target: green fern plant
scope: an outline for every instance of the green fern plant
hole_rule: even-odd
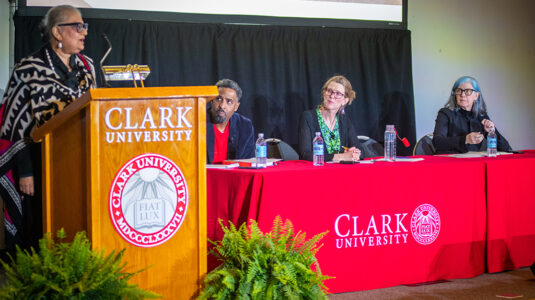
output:
[[[160,298],[160,296],[151,292],[143,290],[127,281],[142,270],[132,273],[124,272],[125,263],[121,262],[125,249],[118,252],[112,251],[109,255],[105,256],[103,251],[92,251],[85,232],[77,233],[72,243],[58,242],[65,239],[66,235],[63,229],[57,232],[58,243],[54,242],[49,232],[39,242],[39,249],[37,253],[32,247],[30,252],[17,247],[15,259],[10,255],[11,264],[0,260],[5,270],[6,284],[0,288],[0,299],[132,299]]]
[[[251,220],[248,227],[244,222],[238,230],[230,221],[228,227],[224,226],[223,221],[218,220],[225,234],[221,241],[211,242],[214,246],[210,251],[223,263],[205,276],[205,286],[198,299],[327,299],[325,286],[322,281],[333,277],[326,276],[322,274],[315,255],[322,246],[317,243],[326,235],[328,231],[319,234],[306,241],[306,233],[299,232],[295,233],[293,225],[289,219],[282,223],[281,216],[276,216],[271,231],[264,235],[259,228],[256,221]]]

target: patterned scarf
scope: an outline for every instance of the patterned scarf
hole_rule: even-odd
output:
[[[2,101],[3,117],[0,138],[9,140],[14,142],[25,137],[29,137],[33,127],[42,125],[74,100],[90,89],[95,86],[93,62],[87,57],[82,58],[74,54],[74,60],[80,73],[80,86],[76,89],[72,89],[63,82],[61,77],[56,73],[52,60],[56,55],[54,51],[48,47],[44,47],[34,55],[23,59],[15,66]],[[89,64],[89,68],[85,67],[85,63]]]
[[[0,112],[1,125],[0,134],[0,195],[5,202],[6,248],[13,249],[15,244],[21,244],[22,226],[22,197],[16,189],[17,183],[10,171],[15,165],[15,156],[22,151],[32,143],[30,136],[34,127],[42,125],[74,100],[90,89],[95,86],[95,72],[91,59],[81,55],[74,55],[73,60],[79,85],[71,88],[64,82],[64,78],[57,73],[53,60],[57,58],[55,52],[47,45],[34,54],[23,59],[15,66],[4,95],[0,103],[1,107]],[[34,174],[34,176],[41,176],[41,174]]]
[[[327,125],[324,121],[319,108],[317,108],[316,111],[321,132],[324,139],[324,143],[329,154],[338,153],[340,152],[341,146],[339,130],[338,118],[336,117],[335,121],[335,125],[332,132],[330,130]]]

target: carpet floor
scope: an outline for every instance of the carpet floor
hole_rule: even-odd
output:
[[[490,274],[486,273],[473,278],[463,279],[456,279],[444,282],[433,284],[414,286],[409,286],[403,285],[386,288],[329,295],[329,300],[370,299],[386,299],[399,300],[420,299],[424,300],[447,299],[471,300],[486,299],[516,299],[535,300],[535,277],[529,268],[521,268],[516,270]]]

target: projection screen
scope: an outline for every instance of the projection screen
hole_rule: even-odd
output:
[[[84,10],[84,16],[103,18],[125,18],[150,20],[223,23],[266,24],[318,26],[366,27],[406,29],[405,19],[407,0],[256,0],[227,0],[223,1],[205,0],[186,1],[180,0],[113,0],[19,0],[19,5],[22,9],[23,14],[31,15],[43,13],[44,8],[64,4],[69,4]],[[90,15],[86,14],[86,9],[90,10]]]

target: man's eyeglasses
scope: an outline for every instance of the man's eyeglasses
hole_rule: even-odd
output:
[[[335,91],[331,89],[326,89],[325,92],[327,95],[327,96],[331,96],[332,95],[337,99],[341,99],[344,95],[343,93],[336,91]]]
[[[462,89],[458,88],[453,90],[453,91],[455,94],[456,95],[460,95],[464,93],[466,96],[470,96],[474,91],[474,89]]]
[[[57,26],[71,26],[79,33],[80,33],[84,30],[88,31],[88,23],[64,23],[62,24],[57,24]]]

